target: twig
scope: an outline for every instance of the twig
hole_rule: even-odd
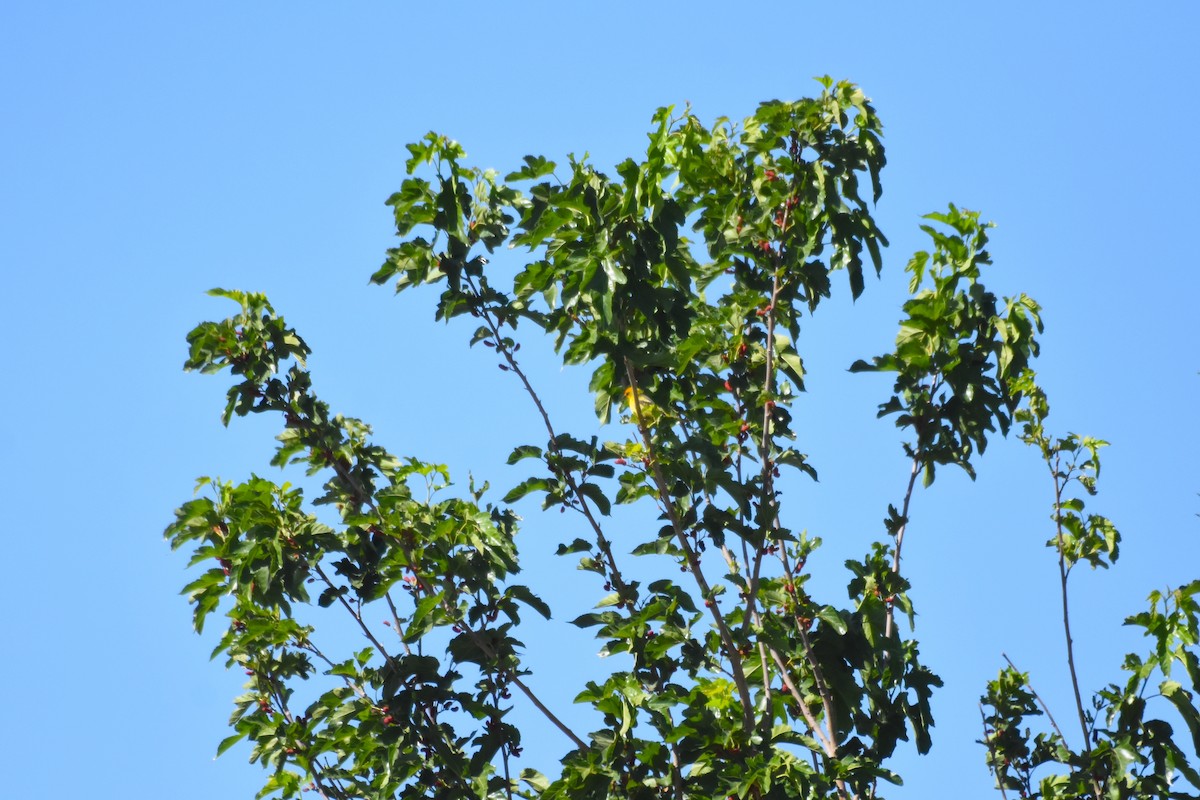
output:
[[[534,706],[581,750],[587,750],[587,745],[548,708],[516,675],[509,677],[510,682],[523,692]],[[469,627],[464,629],[470,631]]]
[[[809,726],[812,733],[828,757],[834,757],[836,753],[836,747],[826,734],[812,713],[808,708],[803,696],[789,674],[785,663],[780,655],[773,647],[768,650],[780,670],[782,680],[789,693],[798,706],[801,714]]]
[[[1066,742],[1066,738],[1056,722],[1048,706],[1037,692],[1029,681],[1025,681],[1035,699],[1041,707],[1052,727],[1063,741]],[[1015,670],[1021,672],[1007,655],[1002,653],[1003,659]]]
[[[805,703],[802,695],[789,676],[786,666],[778,652],[771,647],[770,652],[780,669],[785,686],[799,707],[802,715],[827,756],[832,759],[837,757],[837,744],[833,739],[826,735]],[[843,780],[837,779],[835,783],[839,796],[845,800],[852,800],[853,796],[848,790]],[[812,751],[814,766],[814,770],[817,770],[816,752]],[[829,707],[826,702],[825,707],[828,716]]]
[[[996,777],[996,781],[1003,800],[1007,800],[1007,795],[999,771],[998,762],[993,744],[988,734],[987,722],[982,703],[979,703],[979,709],[983,726],[985,742],[991,757],[992,769]]]
[[[586,744],[547,707],[528,686],[515,675],[511,675],[510,680],[550,722],[562,732],[581,750],[587,750]],[[488,658],[495,659],[497,655],[490,643],[461,619],[456,622]],[[418,589],[428,595],[434,595],[433,587],[418,574],[413,566],[414,575]],[[456,609],[443,597],[442,608],[453,617]],[[412,566],[413,560],[410,553],[407,559]]]
[[[1065,640],[1066,644],[1068,666],[1078,718],[1082,735],[1082,751],[1085,758],[1091,755],[1089,730],[1082,702],[1076,665],[1074,659],[1073,638],[1071,633],[1068,594],[1068,579],[1070,568],[1066,565],[1065,546],[1062,518],[1062,491],[1075,465],[1069,469],[1066,478],[1060,473],[1061,453],[1056,451],[1053,464],[1047,462],[1052,474],[1055,485],[1055,507],[1054,518],[1056,529],[1056,537]],[[1100,800],[1102,792],[1099,782],[1093,777],[1091,781],[1096,799]]]
[[[1063,483],[1059,473],[1060,455],[1056,454],[1051,470],[1055,484],[1055,519],[1061,594],[1063,613],[1063,622],[1066,644],[1068,665],[1076,707],[1083,738],[1083,751],[1085,755],[1090,754],[1089,733],[1082,702],[1073,650],[1073,639],[1070,627],[1068,595],[1068,581],[1069,569],[1066,565],[1065,556],[1065,545],[1061,512]]]
[[[892,571],[895,575],[900,576],[901,550],[907,525],[910,503],[914,490],[916,479],[920,471],[920,459],[913,458],[910,476],[902,505],[901,516],[902,522],[895,535],[895,545],[893,553]],[[894,627],[894,606],[889,604],[886,611],[885,634],[885,639],[891,637]]]
[[[773,279],[772,291],[767,316],[767,334],[764,394],[767,398],[763,410],[763,430],[759,450],[761,466],[762,494],[760,499],[763,509],[769,506],[773,509],[772,518],[772,529],[778,529],[778,511],[774,493],[773,475],[774,469],[770,459],[774,381],[775,355],[774,346],[775,306],[781,286],[778,275],[778,255],[776,255],[776,273]],[[754,617],[761,566],[767,545],[767,531],[763,530],[762,540],[756,548],[748,590],[746,618]]]
[[[508,369],[517,376],[538,411],[549,437],[549,448],[557,455],[562,455],[557,440],[557,434],[545,406],[510,348],[504,345],[497,319],[485,308],[475,309],[488,326],[496,349],[505,359]],[[592,510],[590,502],[580,490],[580,485],[571,471],[564,471],[563,475],[574,499],[595,534],[597,544],[608,566],[608,578],[620,597],[632,602],[633,594],[618,568],[611,546]],[[467,276],[466,282],[477,300],[482,301],[482,296],[472,277]]]
[[[336,595],[340,603],[355,620],[365,636],[377,649],[389,665],[394,665],[394,659],[383,645],[364,622],[360,613],[353,608],[340,592]],[[318,562],[313,566],[318,575],[327,586],[336,590],[334,584],[321,567]]]
[[[632,395],[633,407],[638,429],[645,445],[650,468],[663,506],[679,544],[684,553],[691,573],[699,588],[714,621],[730,664],[733,679],[743,707],[743,721],[747,734],[754,729],[754,714],[750,692],[745,676],[742,662],[725,619],[718,607],[710,585],[702,571],[699,558],[687,539],[687,535],[669,491],[664,472],[655,452],[653,441],[642,411],[640,394],[633,366],[629,359],[625,357],[624,364]]]

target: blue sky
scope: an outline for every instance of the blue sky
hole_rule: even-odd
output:
[[[1037,297],[1048,321],[1040,372],[1052,400],[1052,426],[1110,439],[1096,509],[1114,518],[1127,538],[1122,560],[1111,573],[1078,575],[1076,635],[1085,686],[1117,680],[1120,655],[1138,642],[1118,624],[1153,589],[1198,577],[1200,334],[1194,254],[1198,114],[1195,4],[1037,3],[707,3],[141,3],[7,3],[0,12],[0,262],[6,361],[0,434],[0,494],[9,517],[0,621],[0,736],[7,759],[5,793],[20,798],[252,797],[262,777],[239,750],[211,760],[241,678],[206,660],[214,639],[193,636],[182,597],[183,558],[168,551],[160,532],[201,473],[236,478],[267,470],[273,426],[265,420],[220,427],[223,380],[182,374],[187,330],[230,309],[203,294],[214,285],[264,291],[313,346],[316,388],[335,408],[373,423],[382,444],[506,486],[520,477],[502,463],[512,445],[540,440],[520,395],[482,352],[466,350],[467,328],[433,324],[430,295],[398,297],[366,283],[392,239],[385,199],[401,182],[406,144],[433,128],[462,141],[475,163],[509,170],[525,153],[589,153],[604,167],[640,150],[654,108],[689,101],[701,118],[746,116],[762,100],[812,94],[821,73],[859,82],[881,112],[889,161],[877,219],[892,241],[884,273],[852,308],[845,295],[805,329],[811,393],[797,407],[802,442],[823,476],[820,485],[794,485],[791,523],[827,540],[822,562],[830,600],[841,600],[841,559],[862,552],[905,487],[906,469],[890,423],[873,419],[887,382],[844,372],[850,361],[888,350],[904,293],[903,262],[921,242],[917,217],[954,201],[996,221],[989,289]],[[916,500],[906,552],[926,661],[948,682],[937,698],[934,753],[897,764],[908,782],[889,796],[988,795],[975,702],[1006,651],[1065,716],[1069,710],[1047,519],[1051,492],[1035,457],[1015,442],[996,442],[975,484],[949,472]],[[545,557],[577,532],[526,507],[522,551],[546,574],[530,577],[566,620],[587,609],[589,596],[571,563]],[[563,426],[583,432],[593,423],[585,376],[530,358]],[[577,687],[547,677],[578,668],[562,658],[557,627],[531,634],[531,659],[554,699],[568,704]],[[561,752],[551,730],[529,751]]]

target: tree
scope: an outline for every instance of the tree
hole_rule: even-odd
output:
[[[861,559],[850,561],[847,606],[810,595],[806,563],[819,541],[798,532],[777,481],[785,469],[816,477],[793,432],[791,402],[804,388],[800,322],[832,294],[839,271],[856,299],[887,242],[871,217],[885,160],[877,113],[858,87],[825,79],[819,98],[765,103],[740,125],[658,110],[644,159],[623,161],[611,177],[573,156],[564,169],[538,156],[507,176],[468,166],[458,143],[433,133],[409,147],[408,178],[390,200],[400,241],[371,280],[404,291],[438,285],[437,318],[474,320],[470,343],[489,347],[529,400],[546,431],[544,443],[515,443],[509,463],[531,463],[530,475],[495,503],[485,500],[487,485],[456,492],[446,467],[394,456],[371,440],[367,424],[335,413],[315,395],[305,363],[310,348],[259,293],[213,290],[239,305],[235,316],[193,329],[186,369],[235,375],[223,418],[273,412],[283,420],[272,466],[303,465],[324,493],[309,502],[300,488],[254,476],[240,483],[201,479],[202,494],[182,506],[165,534],[173,547],[191,547],[204,572],[185,587],[198,632],[218,610],[229,621],[216,649],[250,677],[219,753],[245,738],[270,773],[261,795],[350,797],[703,798],[872,798],[900,778],[887,765],[904,740],[924,754],[931,745],[930,697],[941,681],[920,659],[902,549],[918,478],[928,487],[944,465],[973,472],[990,439],[1012,428],[1045,459],[1054,493],[1049,542],[1060,567],[1063,626],[1080,734],[1073,741],[1054,721],[1035,735],[1025,722],[1045,710],[1027,675],[1008,665],[981,698],[981,750],[1002,794],[1049,798],[1193,797],[1200,784],[1187,753],[1200,752],[1200,716],[1195,707],[1200,582],[1151,597],[1151,609],[1126,621],[1145,628],[1153,647],[1120,665],[1128,676],[1085,699],[1073,663],[1068,577],[1080,562],[1104,568],[1118,559],[1120,535],[1108,518],[1084,512],[1099,476],[1101,440],[1047,432],[1048,403],[1031,367],[1042,328],[1038,304],[1025,295],[1000,299],[983,286],[988,224],[955,205],[925,218],[931,247],[909,260],[910,290],[894,351],[850,367],[894,376],[893,392],[878,407],[901,430],[911,477]],[[538,677],[522,667],[521,615],[552,613],[544,600],[519,580],[518,518],[507,505],[531,495],[577,521],[559,550],[604,586],[594,609],[572,623],[594,631],[614,667],[607,680],[583,685],[577,701],[595,709],[595,730],[574,730],[538,696]],[[577,435],[558,429],[518,357],[518,332],[546,335],[565,364],[588,368],[600,432]],[[562,767],[539,772],[522,761],[522,731],[506,717],[516,703],[537,709],[562,733]],[[338,610],[365,641],[358,652],[332,653],[316,624],[332,624],[320,607]],[[606,525],[616,503],[645,509],[643,529],[615,533]],[[507,278],[486,257],[506,245],[529,254]],[[1180,739],[1159,708],[1191,735]]]

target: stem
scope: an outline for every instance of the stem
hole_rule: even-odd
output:
[[[363,622],[361,614],[353,608],[343,595],[339,593],[337,598],[341,604],[355,620],[365,636],[370,641],[389,664],[394,666],[394,660],[383,645],[374,635],[368,626]],[[321,579],[329,588],[334,588],[334,584],[321,567],[318,562],[313,568]]]
[[[1087,716],[1084,711],[1084,702],[1079,691],[1079,674],[1075,667],[1075,640],[1070,634],[1070,608],[1067,598],[1067,578],[1070,574],[1070,569],[1067,565],[1067,547],[1062,535],[1062,489],[1069,479],[1069,475],[1064,479],[1060,472],[1062,455],[1056,451],[1053,464],[1049,464],[1050,472],[1054,477],[1054,511],[1055,537],[1058,547],[1058,582],[1062,595],[1062,630],[1067,639],[1067,668],[1070,673],[1070,686],[1075,695],[1075,710],[1079,717],[1079,728],[1084,738],[1084,757],[1091,756],[1092,750],[1087,728]],[[1102,794],[1099,783],[1092,777],[1092,789],[1098,800]]]
[[[998,763],[992,742],[987,733],[987,725],[986,716],[983,709],[982,703],[979,703],[979,709],[984,730],[985,743],[986,743],[992,763],[992,771],[996,776],[997,784],[1003,800],[1007,800],[1007,795],[1003,783],[1000,779]]]
[[[403,625],[394,601],[389,590],[384,595],[385,599],[392,617],[394,629],[405,651],[406,655],[411,655],[411,650],[408,645],[404,640],[405,635],[402,629]]]
[[[799,707],[800,711],[828,758],[837,758],[837,745],[833,738],[822,729],[805,703],[801,694],[789,675],[785,663],[777,651],[771,648],[770,653],[780,669],[783,681],[789,692]],[[847,789],[844,781],[839,779],[835,781],[839,797],[847,800],[853,796]],[[822,697],[828,721],[831,710],[826,698]],[[817,770],[816,754],[813,750],[814,771]]]
[[[744,725],[748,735],[754,728],[754,715],[751,696],[744,672],[742,661],[723,615],[717,607],[716,599],[709,584],[702,571],[699,558],[687,539],[687,535],[674,503],[671,499],[668,485],[660,463],[656,455],[651,435],[642,413],[641,400],[633,364],[625,357],[624,364],[632,395],[633,408],[646,451],[652,475],[655,481],[661,501],[675,534],[676,539],[684,553],[691,573],[699,588],[716,626],[731,667],[732,676],[742,704]]]
[[[902,546],[907,525],[910,503],[914,490],[916,479],[920,471],[920,460],[913,458],[910,475],[902,506],[901,517],[904,520],[895,535],[895,545],[893,553],[892,571],[895,575],[900,576],[901,553]],[[891,637],[894,627],[894,608],[892,604],[887,605],[885,629],[885,639]]]
[[[775,255],[776,268],[767,318],[767,332],[764,394],[767,399],[763,409],[763,430],[759,450],[761,466],[762,494],[760,500],[761,508],[771,507],[773,511],[771,518],[772,528],[778,528],[777,512],[773,484],[773,466],[770,459],[770,452],[772,425],[774,361],[774,329],[776,320],[775,306],[781,286],[778,275],[778,254]],[[746,619],[754,618],[761,565],[766,549],[767,533],[764,529],[763,540],[756,549],[748,590]],[[787,210],[783,219],[786,224]]]
[[[1063,622],[1067,654],[1067,660],[1078,718],[1083,739],[1082,747],[1084,755],[1090,755],[1089,732],[1082,701],[1073,649],[1073,638],[1071,633],[1068,594],[1068,578],[1070,570],[1066,563],[1065,552],[1065,544],[1062,520],[1062,493],[1065,482],[1060,475],[1061,456],[1056,452],[1051,469],[1055,485],[1055,512],[1056,540],[1059,558],[1058,560],[1063,617]]]
[[[1026,681],[1026,684],[1045,714],[1052,727],[1063,741],[1066,742],[1066,738],[1053,716],[1048,706],[1030,682]],[[1015,670],[1020,671],[1013,662],[1006,654],[1002,653],[1003,659]]]
[[[773,727],[773,695],[770,683],[770,675],[768,658],[765,644],[759,639],[757,643],[763,676],[763,701],[764,711],[762,724],[764,737],[764,742],[768,739]],[[756,614],[756,625],[758,620]]]
[[[797,607],[793,613],[797,631],[800,636],[805,659],[809,666],[825,711],[828,737],[836,750],[837,743],[836,726],[836,717],[832,704],[833,695],[824,679],[823,673],[818,662],[813,654],[810,641]],[[785,575],[788,576],[789,584],[794,586],[794,574],[785,550],[780,556]],[[800,571],[803,566],[799,566],[796,571]]]
[[[587,750],[586,744],[547,707],[528,686],[515,675],[511,675],[510,682],[517,687],[544,716],[562,732],[581,750]],[[461,619],[456,622],[488,658],[496,660],[497,654],[489,642]],[[428,595],[432,595],[434,591],[430,584],[417,574],[414,566],[414,575],[417,580],[418,589]],[[454,607],[444,598],[441,606],[452,618],[456,616]],[[409,564],[413,563],[412,556],[408,554]]]
[[[826,726],[828,733],[829,741],[834,752],[830,753],[831,757],[835,757],[837,748],[836,717],[832,702],[832,695],[826,682],[819,664],[813,654],[811,644],[807,634],[801,624],[798,628],[804,650],[804,656],[809,665],[822,702],[826,718]]]
[[[502,760],[505,782],[505,789],[507,800],[512,800],[513,796],[513,783],[511,778],[509,745],[506,743],[501,749]]]
[[[572,495],[596,536],[597,545],[608,565],[608,579],[621,597],[632,604],[633,594],[617,566],[610,542],[604,534],[587,498],[582,493],[573,473],[566,470],[563,474]],[[505,345],[496,317],[484,308],[477,310],[491,332],[493,345],[504,358],[508,367],[518,378],[537,409],[549,436],[549,446],[555,455],[562,455],[557,443],[557,434],[545,407],[526,374],[517,361],[511,349]],[[476,299],[482,301],[482,297],[472,278],[468,275],[466,281]]]
[[[342,675],[343,682],[362,700],[374,708],[376,705],[361,684],[352,680],[349,676]],[[314,643],[308,642],[302,648],[317,657],[332,669],[337,665],[330,659]],[[431,730],[437,730],[437,720],[430,710],[428,704],[420,703],[421,711]],[[325,768],[318,760],[306,758],[310,764],[315,766],[309,770],[314,776],[314,784],[320,788],[319,776],[320,772],[318,768]],[[446,740],[439,730],[439,735],[432,745],[444,752],[448,744],[453,749],[454,744]],[[454,773],[463,784],[465,789],[470,787],[458,773]],[[338,787],[339,797],[345,797],[344,793]]]
[[[836,756],[836,745],[832,742],[807,706],[801,693],[789,675],[786,665],[781,656],[773,647],[768,650],[781,672],[781,678],[791,697],[797,704],[801,714],[809,726],[812,733],[827,755],[832,758]]]
[[[546,706],[516,675],[510,677],[510,682],[523,692],[530,701],[542,714],[574,743],[579,750],[587,750],[587,745]],[[471,630],[464,627],[464,630]]]
[[[322,772],[328,768],[317,759],[302,751],[301,756],[295,760],[302,761],[312,779],[311,783],[321,797],[329,799],[327,792],[332,792],[340,800],[347,797],[344,790],[334,782],[330,782],[327,786],[323,781],[327,780]],[[273,700],[279,712],[289,724],[294,723],[296,719],[288,707],[285,695],[281,688],[281,682],[277,679],[268,674],[256,675],[256,684],[264,680],[269,686],[269,695]],[[302,649],[309,649],[324,658],[323,654],[311,645],[307,648],[297,645]],[[347,677],[346,682],[350,683]]]
[[[557,716],[553,714],[525,684],[515,677],[511,680],[543,714],[581,750],[586,750],[586,745]],[[356,481],[344,465],[335,464],[335,471],[358,495],[367,506],[386,524],[386,519],[370,497]],[[346,600],[339,595],[341,602],[354,617],[368,638],[391,663],[392,659],[363,622],[360,615],[351,608]],[[495,658],[496,654],[488,642],[481,637],[478,632],[464,624],[460,623],[462,628],[489,658]],[[432,587],[417,574],[417,587],[428,595],[432,593]],[[318,565],[317,569],[318,573],[326,583],[332,586],[331,582]],[[447,602],[443,602],[443,606],[449,613],[450,609]],[[409,564],[414,561],[409,553]]]
[[[685,796],[682,772],[682,763],[678,743],[673,741],[670,745],[672,772],[672,786],[675,800],[684,800]],[[673,729],[675,724],[669,709],[665,714]]]

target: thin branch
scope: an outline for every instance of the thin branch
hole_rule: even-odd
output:
[[[786,666],[778,652],[771,647],[770,652],[780,669],[785,686],[799,707],[801,713],[827,757],[832,759],[837,757],[837,745],[835,741],[826,735],[804,701],[803,697],[789,676]],[[838,778],[835,782],[839,797],[845,800],[850,800],[853,796],[848,790],[844,781]],[[815,751],[813,751],[814,770],[818,770]],[[828,715],[829,708],[827,703],[825,707]]]
[[[1068,665],[1076,708],[1083,740],[1082,745],[1083,756],[1087,757],[1091,754],[1089,730],[1082,702],[1077,670],[1074,657],[1073,640],[1070,625],[1070,618],[1068,596],[1068,578],[1070,570],[1066,564],[1065,545],[1062,518],[1062,491],[1074,468],[1074,464],[1064,477],[1059,472],[1061,453],[1056,453],[1053,464],[1049,464],[1055,484],[1055,520],[1063,620]],[[1102,792],[1099,782],[1093,777],[1091,783],[1096,799],[1100,800]]]
[[[485,308],[475,309],[491,331],[493,345],[504,358],[509,371],[516,375],[537,409],[549,437],[549,448],[557,455],[562,455],[557,440],[557,434],[547,410],[524,370],[520,366],[511,348],[505,346],[496,317]],[[608,565],[608,578],[620,597],[632,602],[633,594],[618,568],[611,546],[592,510],[590,502],[580,490],[580,485],[571,471],[563,471],[563,476],[572,495],[596,536],[597,545]],[[476,299],[482,301],[481,293],[471,277],[467,276],[466,281]]]
[[[501,748],[502,763],[505,781],[505,792],[508,800],[513,800],[513,782],[511,777],[510,764],[510,744],[506,742]],[[499,702],[493,689],[493,702],[498,708]]]
[[[763,409],[763,430],[759,450],[761,469],[762,493],[760,498],[761,508],[772,508],[772,529],[778,529],[778,512],[773,483],[774,468],[770,459],[770,450],[772,442],[772,419],[775,363],[774,330],[776,320],[775,306],[781,287],[778,275],[778,255],[776,255],[776,273],[773,279],[772,291],[767,316],[767,333],[764,393],[767,399]],[[754,617],[762,562],[766,549],[767,533],[764,529],[762,540],[757,546],[747,594],[747,619]],[[785,209],[784,218],[786,224],[787,213]]]
[[[1007,800],[1007,795],[999,771],[998,762],[992,741],[988,735],[988,730],[986,716],[984,712],[982,703],[979,703],[979,709],[983,726],[985,743],[988,749],[992,764],[992,770],[996,777],[996,782],[1003,800]]]
[[[403,624],[397,608],[389,590],[383,594],[392,617],[394,629],[405,651],[406,655],[411,655],[411,650],[407,642],[404,641],[404,631],[402,630]]]
[[[542,714],[574,743],[579,750],[587,750],[587,745],[546,706],[519,678],[514,675],[509,678],[510,682],[523,692],[530,701]],[[469,627],[464,629],[470,631]]]
[[[539,710],[580,749],[587,749],[583,741],[543,704],[537,696],[522,682],[514,677],[513,681]],[[335,463],[334,468],[336,473],[347,483],[382,522],[386,524],[386,519],[371,497],[357,482],[344,464]],[[344,598],[339,595],[339,599],[356,620],[368,638],[391,663],[392,659],[363,622],[360,615],[351,608]],[[461,627],[478,647],[490,658],[496,658],[496,653],[488,642],[469,626],[460,622]],[[417,587],[428,595],[433,592],[432,587],[417,574],[413,573],[417,579]],[[324,581],[332,587],[332,582],[324,574],[318,565],[317,569]],[[445,599],[442,604],[448,613],[452,610]],[[409,559],[410,566],[413,562],[410,552]]]
[[[1066,738],[1054,718],[1048,706],[1034,688],[1030,682],[1026,681],[1026,684],[1029,688],[1035,699],[1045,714],[1052,727],[1062,740],[1066,743]],[[1002,652],[1002,656],[1009,665],[1015,670],[1021,672],[1007,655]]]
[[[901,552],[907,525],[910,503],[914,490],[916,479],[920,471],[920,460],[913,458],[910,475],[902,506],[901,515],[902,522],[895,535],[895,544],[893,553],[892,572],[900,576]],[[888,604],[886,614],[885,639],[890,638],[894,628],[894,605]]]
[[[375,646],[377,650],[390,665],[394,665],[394,660],[382,643],[376,638],[371,630],[364,622],[360,613],[353,608],[340,592],[336,595],[340,603],[355,620],[366,638]],[[318,575],[327,586],[336,589],[334,584],[321,567],[318,562],[313,566]]]
[[[1083,707],[1073,649],[1073,638],[1071,633],[1068,594],[1068,581],[1069,569],[1066,565],[1065,554],[1065,544],[1061,511],[1063,483],[1058,475],[1059,457],[1057,454],[1053,470],[1055,485],[1055,513],[1056,539],[1059,558],[1060,587],[1063,613],[1063,622],[1066,644],[1068,664],[1075,702],[1083,739],[1083,752],[1090,755],[1089,732]]]
[[[824,678],[822,670],[812,651],[811,644],[803,625],[799,625],[798,629],[803,646],[804,655],[809,665],[823,705],[826,718],[826,723],[829,739],[836,753],[837,744],[836,717],[832,702],[832,694]]]
[[[769,734],[773,726],[773,694],[770,684],[770,675],[768,658],[765,643],[759,638],[756,643],[758,648],[763,676],[762,684],[763,688],[763,702],[764,706],[763,723],[764,734]]]
[[[632,404],[638,427],[646,450],[650,468],[663,506],[679,544],[684,553],[691,573],[699,588],[716,626],[732,670],[732,676],[743,707],[743,721],[747,734],[754,729],[754,715],[751,696],[745,676],[742,662],[725,619],[718,607],[710,585],[703,573],[698,555],[688,541],[686,532],[670,494],[666,478],[656,454],[652,438],[642,412],[641,397],[632,363],[626,357],[624,365],[632,394]]]
[[[790,695],[797,705],[801,714],[809,726],[812,733],[827,755],[832,758],[836,756],[836,746],[828,737],[808,707],[801,692],[793,681],[780,654],[773,648],[769,648],[769,652],[779,668],[781,673],[781,678]]]
[[[685,794],[682,771],[683,767],[678,741],[669,743],[672,769],[671,775],[674,800],[684,800]],[[675,729],[675,723],[671,712],[668,708],[664,714],[671,728]]]
[[[529,687],[514,674],[510,676],[510,680],[550,722],[562,732],[581,750],[587,750],[586,744],[547,707]],[[489,642],[463,620],[459,619],[455,622],[471,639],[474,644],[490,659],[497,659],[497,654]],[[435,594],[432,586],[417,573],[413,566],[418,589],[428,595]],[[452,618],[457,616],[457,610],[443,597],[442,607]],[[408,558],[410,565],[414,562],[410,553]]]

